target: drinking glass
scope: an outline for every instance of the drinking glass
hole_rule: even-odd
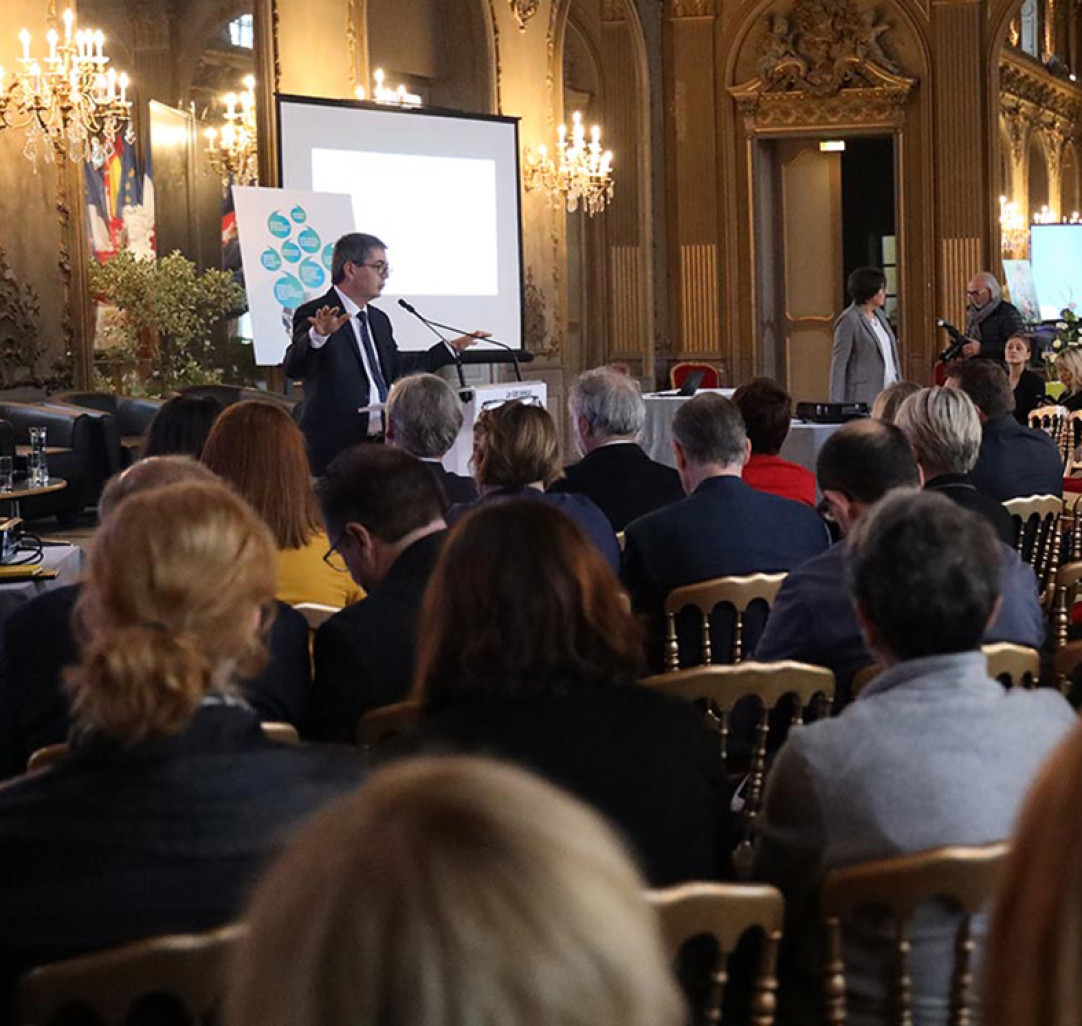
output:
[[[9,456],[0,456],[0,493],[10,493],[13,489],[13,457]]]
[[[33,488],[42,486],[47,482],[43,477],[43,456],[41,452],[32,450],[27,456],[28,482],[29,487]]]

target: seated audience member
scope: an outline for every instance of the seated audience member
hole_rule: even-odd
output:
[[[1005,348],[1005,357],[1010,385],[1015,399],[1014,417],[1020,424],[1027,424],[1029,414],[1040,405],[1045,398],[1046,384],[1044,377],[1026,368],[1032,355],[1032,340],[1026,335],[1015,335],[1007,340]]]
[[[732,398],[742,416],[752,451],[742,470],[742,477],[752,488],[816,506],[814,475],[806,469],[778,455],[790,429],[792,410],[791,397],[778,383],[769,378],[757,378],[738,387]]]
[[[69,707],[61,682],[64,668],[78,662],[78,651],[72,629],[72,613],[83,586],[78,584],[47,590],[13,611],[3,622],[0,655],[0,779],[24,772],[30,755],[39,748],[66,740],[69,729]],[[239,685],[240,692],[264,721],[287,721],[300,729],[304,718],[311,673],[308,651],[308,627],[302,615],[278,601],[267,641],[270,658],[261,673]],[[101,521],[106,524],[120,504],[129,497],[153,489],[184,482],[222,484],[210,470],[186,457],[147,457],[109,481],[98,504]]]
[[[202,462],[237,490],[256,510],[273,533],[277,547],[277,598],[291,605],[313,603],[340,608],[363,597],[363,592],[354,584],[338,559],[332,563],[324,559],[330,544],[320,519],[302,433],[286,409],[274,402],[254,400],[240,402],[229,407],[216,422],[205,447]]]
[[[475,424],[473,461],[475,476],[481,492],[480,500],[453,507],[448,516],[448,523],[453,524],[467,512],[487,503],[512,498],[528,498],[543,502],[560,510],[575,520],[615,571],[620,567],[619,547],[612,524],[596,504],[584,495],[546,492],[542,489],[551,485],[561,474],[560,451],[556,428],[551,416],[543,407],[515,400],[484,412]]]
[[[454,473],[444,468],[440,460],[453,448],[463,423],[462,402],[455,390],[439,376],[427,372],[403,377],[392,385],[387,401],[386,416],[386,442],[416,457],[426,464],[440,486],[448,505],[475,500],[478,496],[476,483],[470,477]]]
[[[426,759],[380,769],[357,794],[330,807],[311,824],[259,886],[246,919],[249,929],[233,968],[227,1026],[350,1026],[410,1023],[419,1026],[581,1026],[681,1026],[685,1012],[661,942],[656,915],[645,900],[642,883],[612,830],[582,804],[518,769],[478,759]]]
[[[722,839],[723,793],[719,753],[700,712],[689,703],[636,684],[642,657],[640,634],[615,577],[572,520],[539,503],[520,500],[483,507],[467,517],[451,532],[430,583],[422,613],[416,682],[423,715],[419,741],[432,749],[485,752],[523,764],[601,810],[621,828],[640,857],[646,875],[654,885],[716,877],[728,852]]]
[[[1063,391],[1056,403],[1073,412],[1082,409],[1082,350],[1076,348],[1064,350],[1057,355],[1053,364],[1056,375],[1064,387]]]
[[[166,401],[157,412],[148,429],[141,453],[141,458],[173,455],[188,456],[198,460],[201,456],[206,439],[222,408],[217,399],[207,396],[175,395]]]
[[[682,498],[683,494],[678,474],[675,470],[649,458],[636,441],[645,423],[645,406],[637,382],[628,375],[607,367],[586,371],[573,382],[569,400],[569,408],[573,430],[582,459],[564,469],[564,477],[553,484],[549,490],[554,493],[574,493],[586,496],[603,511],[616,531],[622,531],[631,520]]]
[[[920,468],[925,490],[938,491],[987,520],[1005,544],[1013,545],[1015,534],[1014,522],[1003,504],[977,490],[968,476],[976,462],[981,444],[981,424],[975,407],[967,395],[959,389],[927,388],[913,395],[903,403],[895,422],[910,443]]]
[[[1014,398],[1007,375],[1001,366],[988,359],[956,361],[948,371],[947,386],[961,389],[970,397],[977,409],[982,423],[982,443],[977,462],[971,473],[971,480],[978,490],[1001,502],[1012,498],[1040,494],[1062,495],[1063,462],[1056,444],[1046,433],[1018,424],[1013,416]]]
[[[898,411],[907,398],[920,390],[921,386],[911,381],[899,381],[890,385],[878,393],[872,406],[870,415],[873,419],[889,423],[895,423]]]
[[[319,628],[314,643],[315,677],[311,695],[308,734],[315,738],[352,743],[359,716],[371,709],[406,699],[413,680],[416,623],[425,589],[445,536],[444,505],[438,484],[427,466],[410,455],[384,447],[364,445],[348,449],[331,462],[319,484],[319,497],[335,549],[358,584],[366,589],[367,597],[336,614]]]
[[[1053,689],[1006,689],[989,679],[980,643],[995,610],[998,593],[997,542],[988,524],[938,494],[904,492],[887,497],[856,529],[850,542],[851,594],[868,649],[885,669],[842,714],[792,731],[774,763],[759,820],[754,877],[780,887],[786,896],[786,921],[779,1023],[816,1023],[825,957],[816,898],[825,874],[834,869],[948,845],[983,845],[1007,838],[1030,781],[1043,760],[1077,720],[1068,703]],[[888,982],[897,957],[893,930],[881,914],[868,912],[851,921],[844,934],[849,1021],[865,1023],[894,1023],[894,997]],[[951,971],[959,921],[954,912],[930,901],[908,925],[910,978],[916,1022],[946,1022],[952,987]]]
[[[1013,836],[1004,878],[1000,883],[987,938],[983,972],[984,983],[981,1021],[986,1026],[1068,1026],[1082,1021],[1082,932],[1079,928],[1082,911],[1077,897],[1082,886],[1082,835],[1078,813],[1082,797],[1082,727],[1076,727],[1045,764],[1028,795]]]
[[[723,576],[790,570],[826,549],[830,538],[821,516],[805,505],[751,488],[740,476],[751,448],[736,404],[714,392],[698,395],[681,406],[673,420],[673,450],[687,498],[633,522],[627,529],[623,578],[630,593],[634,610],[649,619],[650,665],[660,669],[663,607],[667,594],[676,587]],[[700,616],[696,614],[679,624],[685,665],[697,660]],[[714,651],[724,650],[719,642]]]
[[[849,542],[844,538],[790,574],[779,592],[754,656],[763,662],[791,659],[829,667],[837,681],[835,704],[838,708],[848,701],[850,677],[858,670],[875,662],[866,646],[846,590],[846,577],[851,559]],[[895,489],[918,489],[921,479],[914,455],[902,432],[896,426],[869,419],[846,424],[828,439],[820,451],[817,464],[819,487],[843,533],[847,536],[872,507]],[[1001,606],[984,638],[986,642],[1004,641],[1039,648],[1044,639],[1044,619],[1038,598],[1036,576],[1009,546],[999,543],[999,562]]]
[[[234,677],[256,674],[265,657],[261,623],[274,598],[274,538],[248,505],[221,484],[186,483],[159,488],[125,498],[95,537],[75,614],[81,661],[66,675],[74,723],[71,755],[60,765],[0,787],[0,990],[6,1000],[12,980],[29,967],[163,933],[209,929],[236,919],[243,895],[265,863],[284,843],[288,831],[324,801],[357,785],[364,773],[353,753],[275,744],[264,737],[255,713],[235,695]]]

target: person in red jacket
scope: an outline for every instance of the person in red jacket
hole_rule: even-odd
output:
[[[815,477],[810,471],[778,455],[790,428],[792,404],[791,396],[773,379],[762,377],[753,379],[736,389],[733,399],[743,418],[751,445],[751,455],[743,468],[743,478],[752,488],[816,506]]]

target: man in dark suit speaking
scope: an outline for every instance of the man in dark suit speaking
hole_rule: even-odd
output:
[[[317,474],[341,451],[358,442],[383,438],[382,411],[358,412],[364,407],[385,403],[390,384],[400,376],[416,371],[433,372],[455,360],[457,354],[485,333],[479,332],[438,343],[425,352],[405,353],[398,351],[388,316],[370,304],[380,296],[390,272],[385,244],[375,236],[351,232],[336,241],[332,258],[332,287],[326,294],[299,307],[294,314],[292,340],[283,360],[285,375],[304,381],[304,401],[300,424],[305,434],[312,471]]]

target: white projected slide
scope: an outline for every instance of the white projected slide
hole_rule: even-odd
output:
[[[377,109],[364,105],[283,97],[279,102],[282,187],[351,196],[354,222],[341,228],[375,235],[387,244],[392,273],[377,305],[392,318],[397,342],[402,349],[426,349],[436,340],[433,333],[396,304],[402,296],[428,318],[467,330],[480,328],[516,348],[522,348],[522,291],[517,126],[515,119],[447,116],[411,111]]]
[[[1040,317],[1045,320],[1059,319],[1062,309],[1069,308],[1082,315],[1082,225],[1051,224],[1031,226],[1031,260],[1033,277],[1040,306]]]

